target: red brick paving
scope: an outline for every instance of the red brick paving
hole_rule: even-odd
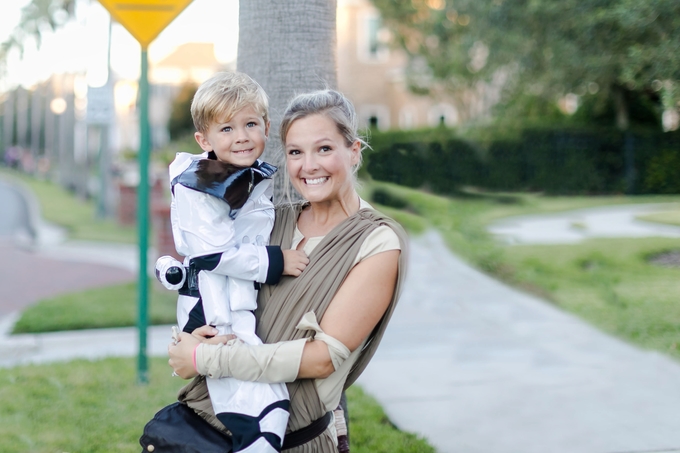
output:
[[[118,268],[104,265],[66,261],[61,261],[44,257],[32,252],[7,243],[0,243],[0,317],[13,311],[22,309],[40,300],[58,295],[76,291],[132,281],[137,277],[132,272]]]

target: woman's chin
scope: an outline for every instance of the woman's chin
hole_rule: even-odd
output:
[[[319,201],[323,201],[331,195],[327,189],[327,182],[322,184],[309,185],[303,182],[294,188],[308,201],[313,202]]]

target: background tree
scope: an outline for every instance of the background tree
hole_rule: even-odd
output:
[[[75,10],[76,0],[32,0],[27,5],[22,8],[20,22],[13,30],[7,40],[0,45],[0,76],[4,75],[6,68],[6,61],[9,54],[12,50],[16,49],[22,54],[27,41],[33,40],[39,48],[42,41],[44,33],[48,31],[54,31],[75,15]]]
[[[198,87],[195,83],[184,83],[180,89],[172,104],[170,117],[168,123],[168,127],[171,140],[176,140],[187,135],[192,135],[195,130],[190,110],[193,97]]]
[[[336,55],[336,0],[290,0],[283,2],[272,0],[244,0],[239,3],[239,38],[237,64],[238,70],[251,76],[262,86],[269,96],[271,123],[270,136],[264,156],[266,160],[279,167],[282,173],[284,161],[279,138],[279,127],[282,115],[288,102],[297,94],[327,87],[337,88]],[[275,199],[280,200],[284,193],[282,176],[275,178]]]
[[[652,0],[642,3],[631,0],[565,0],[558,2],[546,0],[414,0],[407,2],[396,0],[373,0],[395,38],[395,42],[407,52],[411,59],[410,81],[414,87],[426,90],[438,86],[452,92],[467,88],[481,81],[489,82],[500,74],[508,75],[505,87],[505,100],[511,105],[523,96],[554,103],[557,98],[569,93],[593,97],[593,111],[602,112],[612,108],[618,129],[626,130],[631,122],[630,102],[661,105],[659,101],[663,97],[667,108],[678,102],[677,87],[680,82],[680,51],[680,3],[675,0]]]

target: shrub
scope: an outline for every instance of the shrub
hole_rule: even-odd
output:
[[[430,130],[402,131],[376,134],[371,140],[373,149],[368,153],[366,171],[375,179],[412,187],[426,186],[436,193],[457,195],[462,187],[469,186],[500,191],[539,191],[555,194],[680,193],[680,133],[662,133],[654,129],[638,129],[623,133],[615,129],[571,124],[570,125],[534,126],[516,132],[499,131],[496,138],[490,127],[480,131],[466,131],[468,137],[475,137],[465,140],[457,136],[455,130],[440,128]]]

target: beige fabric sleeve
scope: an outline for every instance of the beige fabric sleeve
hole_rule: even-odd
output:
[[[377,228],[369,234],[362,244],[356,259],[355,264],[359,263],[365,259],[385,251],[394,250],[400,250],[401,248],[398,236],[396,234],[390,227],[384,225]]]
[[[342,364],[350,355],[350,351],[342,342],[327,334],[322,330],[318,323],[314,312],[307,312],[295,328],[299,330],[311,330],[315,331],[314,340],[323,341],[328,347],[329,353],[335,370],[338,370]]]
[[[202,343],[197,347],[195,355],[197,371],[201,374],[212,378],[233,377],[240,380],[270,383],[293,382],[297,377],[304,347],[308,339],[304,338],[297,340],[280,342],[272,344],[249,345],[237,339],[231,340],[226,344],[215,345]]]
[[[273,344],[249,345],[237,339],[231,340],[226,344],[215,345],[202,343],[197,347],[195,356],[196,362],[196,368],[199,374],[212,378],[233,377],[240,380],[270,383],[293,382],[297,377],[305,343],[311,339],[304,338],[297,340],[280,342]],[[326,343],[335,370],[339,369],[342,364],[350,355],[350,351],[343,343],[327,334],[321,329],[313,312],[307,312],[297,325],[295,329],[315,331],[313,339]]]

